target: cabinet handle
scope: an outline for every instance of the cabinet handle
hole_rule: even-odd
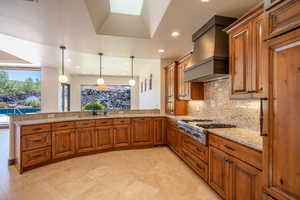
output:
[[[256,93],[258,91],[255,90],[251,90],[253,91],[249,91],[246,93]]]
[[[202,153],[203,153],[205,152],[201,149],[199,148],[195,148],[198,149],[196,150]]]
[[[31,156],[32,159],[36,159],[42,156],[41,154],[37,154],[39,155],[35,155]]]
[[[42,139],[36,139],[38,140],[34,140],[31,142],[35,143],[39,143],[43,141]]]
[[[235,151],[236,150],[231,147],[227,145],[224,145],[225,148],[231,150],[231,151]]]
[[[261,98],[260,101],[260,135],[263,136],[268,136],[268,135],[267,133],[263,133],[264,116],[263,107],[263,101],[268,100],[267,98]]]

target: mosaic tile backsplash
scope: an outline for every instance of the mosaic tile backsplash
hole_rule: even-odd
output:
[[[247,128],[255,131],[259,131],[259,116],[260,104],[258,100],[230,100],[230,83],[228,79],[205,83],[204,88],[204,100],[200,101],[189,101],[188,108],[188,115],[199,118],[204,119],[213,119],[218,121],[222,123],[230,123],[242,128]]]

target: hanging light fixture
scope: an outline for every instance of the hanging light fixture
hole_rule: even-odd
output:
[[[65,46],[60,46],[60,48],[62,51],[62,73],[59,77],[59,82],[64,83],[66,83],[68,81],[68,77],[63,73],[65,73],[64,64],[64,52],[66,48]]]
[[[134,62],[133,64],[134,56],[129,57],[131,58],[131,79],[129,80],[129,84],[130,86],[134,86],[135,85],[135,81],[133,75],[133,66]]]
[[[103,53],[99,53],[98,55],[100,56],[100,71],[99,78],[97,80],[97,85],[104,85],[105,82],[102,76],[102,59]]]

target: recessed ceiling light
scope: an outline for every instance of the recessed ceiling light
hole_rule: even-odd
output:
[[[159,49],[158,52],[160,53],[164,53],[166,51],[163,49]]]
[[[173,37],[177,37],[181,34],[179,32],[175,31],[176,32],[172,32],[171,36]]]
[[[211,0],[200,0],[203,2],[209,2]]]

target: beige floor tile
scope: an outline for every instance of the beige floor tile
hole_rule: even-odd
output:
[[[117,151],[75,158],[35,169],[24,173],[23,175],[19,175],[14,167],[4,169],[0,169],[1,180],[0,181],[0,200],[99,200],[157,200],[219,200],[220,198],[209,188],[207,184],[188,167],[172,152],[167,147],[136,150]]]

